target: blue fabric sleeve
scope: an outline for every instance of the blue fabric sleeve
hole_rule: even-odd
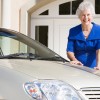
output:
[[[74,52],[74,40],[70,39],[68,39],[67,47],[66,49],[67,53],[69,50],[70,52]]]
[[[100,40],[97,40],[96,49],[96,50],[100,49]]]

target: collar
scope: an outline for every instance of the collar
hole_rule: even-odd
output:
[[[68,36],[69,39],[78,40],[84,41],[89,40],[93,40],[100,39],[100,25],[98,25],[94,23],[92,23],[93,25],[92,29],[87,39],[84,38],[82,30],[81,24],[74,27],[70,29],[69,34],[69,38]]]

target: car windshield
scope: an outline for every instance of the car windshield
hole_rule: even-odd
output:
[[[62,61],[66,61],[66,60],[54,52],[43,45],[37,41],[34,40],[20,33],[10,30],[0,29],[0,59],[4,59],[6,58],[11,59],[15,58],[13,59],[30,59],[45,60],[50,60],[59,61],[57,60]]]

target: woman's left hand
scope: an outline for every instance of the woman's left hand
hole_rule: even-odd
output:
[[[95,70],[100,70],[100,66],[95,66],[97,67],[94,67]]]

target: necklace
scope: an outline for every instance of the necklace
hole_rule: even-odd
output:
[[[87,27],[85,28],[82,27],[83,34],[85,38],[88,38],[89,35],[93,26],[92,23],[88,29]]]
[[[91,33],[88,31],[83,31],[83,34],[86,39],[89,35]]]

